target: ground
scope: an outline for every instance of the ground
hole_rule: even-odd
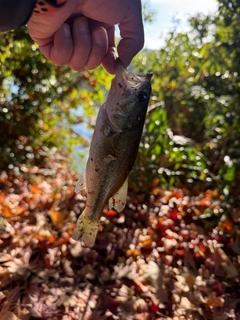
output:
[[[1,173],[0,178],[0,209],[2,213],[0,239],[0,319],[42,320],[112,320],[191,319],[195,320],[206,319],[240,319],[240,288],[239,281],[240,259],[240,245],[238,227],[240,220],[240,208],[233,209],[228,216],[216,189],[203,192],[191,191],[187,188],[163,190],[158,186],[153,187],[148,194],[140,193],[130,189],[125,210],[121,214],[111,210],[106,210],[101,221],[102,227],[99,231],[95,246],[89,249],[70,238],[77,219],[85,205],[85,196],[73,193],[77,176],[70,171],[63,156],[57,155],[43,168],[22,166],[20,173]]]

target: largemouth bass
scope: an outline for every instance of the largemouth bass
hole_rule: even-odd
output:
[[[73,232],[72,236],[74,240],[82,239],[85,245],[90,247],[94,245],[98,230],[101,216],[105,206],[109,201],[109,208],[114,208],[119,212],[123,210],[126,202],[128,184],[127,180],[136,158],[144,124],[146,113],[151,92],[151,78],[152,74],[143,75],[139,75],[126,71],[119,60],[115,78],[112,81],[111,87],[106,101],[101,107],[98,114],[95,128],[91,143],[88,159],[85,172],[81,175],[76,185],[75,192],[79,192],[85,190],[87,195],[86,207],[77,221],[77,225]]]

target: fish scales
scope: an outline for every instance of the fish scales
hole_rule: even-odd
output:
[[[126,201],[127,185],[127,179],[136,158],[144,124],[148,104],[151,92],[151,74],[145,75],[137,75],[131,72],[126,71],[119,60],[116,73],[116,77],[114,78],[106,101],[101,107],[98,114],[95,128],[91,143],[88,160],[86,166],[85,174],[81,176],[74,191],[79,192],[85,188],[87,195],[86,207],[77,221],[77,225],[73,232],[72,237],[76,240],[81,239],[86,246],[93,247],[98,230],[100,218],[107,203],[119,211],[123,209]]]

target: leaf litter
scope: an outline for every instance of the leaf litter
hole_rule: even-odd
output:
[[[220,197],[215,189],[196,194],[185,188],[166,191],[156,187],[150,194],[142,194],[129,190],[127,206],[122,214],[108,209],[101,221],[102,229],[98,234],[95,246],[91,249],[83,247],[81,243],[73,240],[71,235],[78,217],[85,205],[85,196],[73,193],[77,177],[68,168],[68,164],[59,157],[49,161],[45,171],[36,167],[32,170],[24,167],[20,174],[8,173],[0,173],[0,211],[1,215],[0,246],[0,319],[13,320],[41,319],[46,320],[100,320],[131,319],[135,320],[170,319],[176,320],[233,319],[240,319],[240,287],[239,283],[240,257],[240,243],[239,232],[240,208],[236,208],[226,215]]]

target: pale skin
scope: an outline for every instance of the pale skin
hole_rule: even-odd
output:
[[[109,73],[115,73],[116,64],[115,61],[118,55],[125,68],[129,65],[133,57],[142,49],[144,42],[143,26],[140,0],[68,0],[64,6],[55,12],[42,14],[33,14],[27,25],[31,38],[38,44],[41,51],[49,60],[58,65],[67,65],[74,70],[93,69],[102,64]],[[119,24],[121,39],[116,49],[114,38],[115,36],[114,25]]]

